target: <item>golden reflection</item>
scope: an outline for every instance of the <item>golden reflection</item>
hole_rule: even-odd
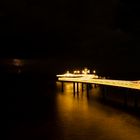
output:
[[[71,83],[65,83],[64,88],[65,88],[64,93],[60,94],[58,94],[57,99],[57,105],[58,111],[60,116],[58,117],[62,118],[64,117],[69,121],[71,121],[72,118],[78,117],[79,113],[78,114],[75,112],[80,112],[82,114],[86,117],[88,113],[89,109],[88,111],[88,99],[86,95],[86,93],[83,93],[79,92],[79,94],[77,93],[74,94],[73,91],[73,84]],[[58,88],[62,88],[60,87],[58,86],[62,86],[58,83],[57,84]],[[81,90],[81,84],[79,84],[79,90]]]
[[[78,95],[76,92],[74,97],[71,83],[65,83],[65,89],[69,89],[64,92],[58,92],[56,100],[57,113],[58,121],[61,122],[61,126],[63,134],[63,136],[72,139],[77,138],[76,136],[78,135],[83,136],[83,139],[91,139],[95,137],[95,135],[98,140],[100,139],[111,140],[111,139],[116,140],[122,140],[127,139],[132,140],[136,139],[136,140],[140,139],[140,121],[138,120],[134,117],[126,113],[108,106],[104,104],[99,103],[96,99],[91,96],[95,97],[95,93],[96,94],[98,94],[98,90],[96,93],[96,88],[92,91],[94,94],[90,93],[89,93],[91,97],[89,101],[87,98],[86,93],[83,93],[83,95],[80,91]],[[57,84],[58,87],[62,84]]]

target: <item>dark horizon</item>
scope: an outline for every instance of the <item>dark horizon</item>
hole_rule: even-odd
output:
[[[123,0],[119,1],[118,0],[102,2],[90,0],[86,2],[73,1],[69,2],[62,1],[54,2],[48,2],[43,0],[37,1],[26,1],[24,0],[20,1],[15,0],[11,3],[10,0],[6,0],[6,2],[2,2],[2,7],[0,13],[0,23],[1,27],[0,38],[0,56],[1,60],[11,58],[19,58],[29,60],[31,59],[45,61],[49,61],[49,65],[53,65],[52,68],[58,68],[59,72],[59,66],[64,68],[83,67],[97,68],[98,71],[102,73],[118,76],[123,78],[123,75],[127,74],[129,79],[133,73],[135,78],[140,79],[139,49],[140,45],[140,41],[139,37],[140,31],[139,14],[139,7],[136,1],[127,1]]]

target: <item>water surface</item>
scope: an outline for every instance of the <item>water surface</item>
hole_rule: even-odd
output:
[[[72,83],[65,83],[64,92],[61,92],[61,83],[57,82],[53,85],[46,82],[36,82],[28,79],[27,82],[24,77],[24,80],[17,79],[15,88],[10,88],[17,93],[13,96],[9,96],[8,111],[9,114],[8,119],[9,135],[9,139],[38,139],[42,138],[56,140],[92,140],[90,139],[99,140],[140,140],[140,120],[139,116],[132,114],[128,112],[107,104],[101,102],[98,97],[100,92],[100,87],[94,88],[88,94],[85,92],[77,94],[73,94],[72,87]],[[27,94],[31,92],[33,94]]]

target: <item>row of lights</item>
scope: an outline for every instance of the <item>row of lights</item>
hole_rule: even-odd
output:
[[[90,69],[89,71],[86,67],[84,70],[80,71],[81,70],[76,70],[72,73],[71,74],[68,70],[65,75],[71,77],[69,76],[74,76],[74,74],[82,74],[83,75],[90,74]],[[96,70],[91,71],[93,72],[94,78],[105,79],[107,78],[99,76],[96,74]]]
[[[86,67],[83,71],[82,69],[82,74],[89,74],[90,73],[90,69],[89,71]],[[75,73],[73,74],[80,74],[80,71],[78,70],[73,72]],[[93,70],[93,73],[96,74],[96,70]]]

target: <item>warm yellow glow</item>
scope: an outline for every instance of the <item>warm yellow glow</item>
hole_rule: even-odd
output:
[[[100,77],[98,75],[94,75],[96,76],[94,77],[98,79]]]
[[[78,69],[77,73],[79,74],[80,72]]]
[[[74,118],[75,122],[76,122],[79,115],[79,113],[83,115],[81,116],[86,120],[88,120],[89,114],[90,114],[88,99],[86,95],[85,96],[82,94],[78,94],[78,95],[76,94],[74,95],[70,93],[73,91],[73,84],[71,83],[65,83],[65,94],[57,94],[56,102],[57,108],[57,115],[61,121],[65,123],[65,121],[63,120],[67,120],[68,121],[66,123],[70,123],[70,126],[72,121]],[[59,87],[57,88],[61,88],[61,84],[60,85],[56,85]],[[71,128],[75,130],[75,127],[71,126],[73,127]],[[80,88],[80,83],[79,85],[79,90]],[[85,123],[84,121],[85,125],[88,125]],[[59,84],[59,82],[57,83]],[[62,113],[63,112],[65,113]]]
[[[86,68],[81,72],[84,74],[89,74],[90,72],[90,70]]]
[[[94,69],[93,73],[95,74],[96,72]]]
[[[57,75],[59,81],[62,81],[77,82],[89,83],[98,84],[105,85],[114,86],[123,87],[127,88],[138,89],[140,90],[140,80],[135,81],[131,81],[117,80],[113,80],[107,79],[104,77],[99,76],[94,73],[96,73],[95,69],[93,72],[94,74],[90,74],[90,69],[89,71],[86,67],[83,71],[82,69],[82,73],[81,75],[79,70],[76,71],[75,69],[74,73],[75,74],[73,74],[68,71],[64,74],[60,75]],[[15,64],[15,65],[19,66],[21,64],[19,60],[14,60]]]
[[[75,73],[73,74],[80,74],[80,71],[78,70],[73,72]]]
[[[82,71],[82,75],[80,71],[81,70],[75,70],[73,73],[73,74],[68,71],[64,74],[60,75],[57,75],[57,77],[65,77],[76,78],[89,79],[95,78],[95,79],[99,78],[99,76],[94,74],[90,74],[90,70],[86,68],[83,70]]]
[[[127,88],[136,89],[140,90],[140,82],[138,81],[139,82],[133,81],[117,80],[102,79],[92,78],[93,77],[89,75],[85,75],[85,76],[79,78],[75,77],[77,78],[60,78],[57,80],[62,81],[77,82],[86,83],[90,83],[104,85],[114,86]],[[97,76],[98,75],[94,76],[97,77]]]

